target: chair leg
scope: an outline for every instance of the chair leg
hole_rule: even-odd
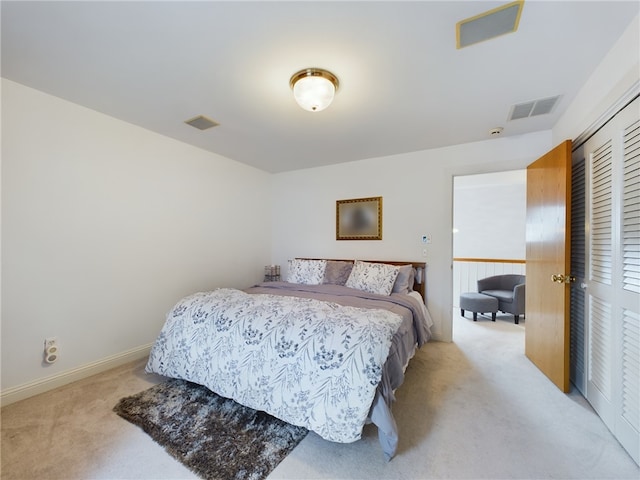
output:
[[[514,315],[514,318],[515,324],[519,324],[519,315]]]
[[[492,321],[495,322],[496,320],[496,312],[492,312]]]

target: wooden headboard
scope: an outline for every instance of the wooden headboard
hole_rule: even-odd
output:
[[[416,281],[414,280],[413,290],[418,292],[426,303],[426,290],[425,286],[426,272],[426,262],[398,261],[374,260],[361,260],[366,262],[387,264],[396,266],[411,265],[417,270],[421,269],[421,275],[416,275]],[[350,259],[325,259],[311,258],[295,257],[304,260],[325,260],[340,261],[354,263],[354,260]],[[420,283],[416,282],[420,278]]]

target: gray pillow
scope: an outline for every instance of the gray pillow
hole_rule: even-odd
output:
[[[328,260],[325,271],[323,284],[328,284],[345,285],[353,267],[353,262]]]
[[[406,294],[410,293],[413,289],[414,278],[415,276],[415,271],[412,265],[404,265],[399,267],[399,272],[392,290],[392,293],[402,293]]]

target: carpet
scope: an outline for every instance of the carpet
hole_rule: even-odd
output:
[[[121,417],[140,427],[171,455],[196,474],[207,480],[256,480],[265,478],[308,433],[307,429],[289,424],[265,413],[251,409],[217,395],[206,388],[183,380],[170,379],[135,395],[122,398],[113,409]]]

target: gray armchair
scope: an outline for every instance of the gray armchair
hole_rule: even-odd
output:
[[[504,274],[485,278],[477,281],[478,292],[487,295],[497,298],[499,303],[498,309],[505,313],[510,313],[514,315],[515,324],[519,324],[519,316],[525,314],[525,276],[516,274]]]

